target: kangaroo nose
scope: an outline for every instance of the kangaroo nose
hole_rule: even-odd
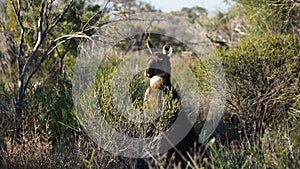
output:
[[[146,68],[145,76],[149,78],[152,78],[153,76],[154,70],[151,68],[147,69]]]

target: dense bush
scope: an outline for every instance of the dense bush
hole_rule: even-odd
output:
[[[248,37],[241,41],[240,45],[232,48],[228,52],[221,51],[220,54],[222,56],[224,68],[226,72],[226,77],[228,85],[228,102],[227,106],[230,112],[237,114],[241,121],[242,126],[246,129],[248,133],[257,134],[263,134],[264,129],[268,126],[272,126],[276,125],[278,120],[287,116],[288,109],[289,109],[299,93],[300,52],[299,54],[300,40],[299,36],[293,35],[284,35],[272,34],[263,35],[259,34]]]

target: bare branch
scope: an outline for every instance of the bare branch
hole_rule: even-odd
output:
[[[55,44],[55,46],[48,51],[48,54],[52,53],[57,47],[66,42],[69,40],[76,38],[82,38],[92,40],[90,36],[87,35],[80,32],[76,33],[78,34],[74,34],[64,35],[54,40],[53,44]],[[61,42],[58,42],[59,41]],[[56,43],[57,42],[59,43]]]
[[[84,34],[74,34],[72,35],[65,35],[55,40],[52,44],[55,44],[56,41],[59,40],[66,38],[66,39],[61,41],[53,47],[51,48],[52,45],[49,45],[47,49],[43,54],[43,56],[40,61],[39,61],[35,67],[35,69],[31,72],[26,81],[24,88],[26,89],[31,79],[34,75],[40,68],[41,64],[46,60],[48,55],[50,55],[53,51],[57,49],[57,47],[71,39],[76,38],[86,38],[91,40],[90,37]]]
[[[23,68],[21,76],[23,76],[24,79],[24,77],[27,72],[29,66],[36,53],[43,41],[46,36],[46,35],[43,31],[43,18],[45,6],[45,0],[43,0],[40,7],[40,13],[38,23],[38,28],[37,39],[34,47],[31,53],[25,63]],[[28,82],[28,78],[27,80],[26,84]],[[27,85],[24,86],[26,86],[25,89],[26,90]]]
[[[47,56],[48,56],[46,52],[45,51],[41,59],[35,67],[35,68],[30,74],[28,77],[24,86],[24,89],[27,89],[28,85],[30,81],[34,75],[40,68],[42,63],[46,60]]]
[[[106,10],[108,5],[110,2],[110,0],[107,0],[105,3],[105,4],[101,10],[95,14],[90,18],[89,19],[85,24],[82,29],[82,32],[86,31],[91,30],[91,28],[85,29],[87,28],[90,21],[95,17],[100,14],[100,18],[102,18],[105,13],[105,9]],[[98,20],[96,25],[99,25],[101,21],[101,20]],[[96,26],[92,26],[97,28],[99,27]]]
[[[63,61],[66,55],[69,51],[70,50],[68,50],[71,45],[71,43],[69,43],[66,48],[64,52],[61,54],[58,48],[55,49],[60,59],[60,65],[59,74],[62,75],[63,73]]]
[[[50,0],[50,3],[49,0],[46,7],[45,18],[45,30],[48,30],[49,28],[49,17],[50,13],[52,10],[53,0]]]
[[[45,35],[43,31],[43,18],[45,6],[46,4],[45,5],[45,0],[43,0],[41,4],[40,11],[40,13],[38,23],[38,32],[37,37],[38,37],[34,47],[33,50],[32,55],[31,53],[31,57],[37,50],[41,44]]]
[[[17,9],[15,4],[12,0],[9,2],[11,2],[16,18],[21,30],[20,35],[20,39],[19,46],[17,54],[18,64],[18,72],[19,76],[21,75],[22,71],[22,59],[21,61],[22,55],[24,39],[24,36],[25,32],[23,24],[21,20],[20,11],[21,9],[20,0],[18,0],[18,9]]]
[[[54,40],[54,42],[61,41],[59,40],[65,39],[80,38],[84,38],[92,40],[91,37],[81,32],[78,32],[75,34],[64,35]]]
[[[67,6],[62,13],[62,14],[59,15],[52,25],[47,31],[47,34],[49,34],[52,30],[60,21],[64,16],[68,10],[72,7],[74,7],[72,6],[76,3],[74,2],[76,1],[72,0]]]

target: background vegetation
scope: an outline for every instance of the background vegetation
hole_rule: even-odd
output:
[[[78,0],[53,1],[49,0],[29,1],[10,0],[0,3],[0,47],[0,168],[132,168],[136,160],[115,156],[105,151],[91,140],[82,129],[73,106],[71,78],[80,43],[86,41],[94,33],[109,22],[111,17],[115,15],[119,16],[146,11],[158,11],[151,5],[139,2],[124,0],[112,0],[100,5],[88,1]],[[180,11],[170,12],[174,15],[186,16],[187,20],[207,32],[207,36],[216,47],[216,52],[223,64],[228,86],[226,111],[216,131],[206,144],[207,158],[204,159],[206,167],[217,168],[300,168],[300,142],[299,138],[300,122],[300,95],[299,91],[300,69],[300,2],[296,0],[235,0],[236,4],[226,13],[219,12],[214,16],[208,16],[207,11],[202,7],[184,8]],[[137,35],[120,42],[116,47],[119,52],[117,56],[113,54],[98,71],[95,94],[102,111],[110,115],[113,109],[108,91],[109,86],[107,79],[111,78],[116,67],[126,53],[144,48],[145,39],[144,35]],[[194,73],[199,83],[199,92],[203,93],[209,87],[202,62],[196,59],[190,51],[176,40],[161,36],[153,36],[153,42],[171,41],[184,59]],[[148,82],[140,78],[141,86],[135,86],[133,93],[139,98],[140,92]],[[204,167],[197,163],[190,166],[196,168]],[[205,112],[207,106],[204,102],[201,110]],[[195,158],[200,158],[200,154],[194,154]],[[197,126],[201,126],[201,116]]]

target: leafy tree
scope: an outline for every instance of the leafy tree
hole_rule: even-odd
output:
[[[36,81],[40,81],[46,77],[55,77],[58,75],[66,75],[64,64],[65,60],[71,60],[64,57],[68,56],[69,59],[77,55],[77,47],[80,41],[87,39],[101,26],[108,17],[105,13],[106,5],[102,8],[98,5],[93,5],[87,4],[82,0],[67,0],[63,2],[60,2],[52,0],[40,0],[36,1],[32,0],[27,1],[15,0],[10,0],[7,4],[7,20],[5,24],[5,28],[13,41],[14,46],[17,50],[16,54],[17,76],[18,82],[15,108],[16,130],[17,138],[20,138],[20,121],[22,116],[25,94],[29,87],[35,85],[30,85],[36,78]]]

